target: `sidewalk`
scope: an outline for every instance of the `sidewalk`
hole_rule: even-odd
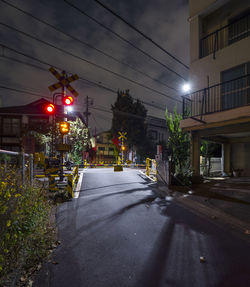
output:
[[[228,224],[227,225],[250,238],[250,178],[239,177],[237,178],[206,178],[202,184],[197,184],[190,188],[186,187],[174,186],[169,189],[165,186],[159,185],[159,189],[167,192],[176,198],[176,202],[205,216],[218,223]]]

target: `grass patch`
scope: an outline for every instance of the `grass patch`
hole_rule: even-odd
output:
[[[18,281],[23,273],[39,263],[45,257],[49,254],[49,250],[55,239],[53,231],[54,227],[51,224],[50,218],[52,205],[48,201],[45,191],[37,185],[31,186],[28,183],[22,186],[21,179],[14,167],[13,169],[6,172],[2,169],[0,171],[0,286],[10,286],[14,280]]]

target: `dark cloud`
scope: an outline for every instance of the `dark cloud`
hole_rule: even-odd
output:
[[[69,34],[80,39],[131,65],[155,78],[179,89],[183,81],[127,44],[118,39],[107,31],[76,11],[61,0],[24,1],[8,0],[8,2],[48,22]],[[109,0],[104,3],[147,34],[173,54],[187,64],[189,57],[188,43],[189,39],[188,26],[188,1],[177,0],[173,1],[159,0],[121,1]],[[81,77],[91,81],[98,82],[114,90],[130,90],[133,96],[162,107],[167,106],[170,111],[174,108],[176,102],[104,71],[86,62],[68,55],[44,44],[38,42],[0,25],[0,43],[64,69],[71,73],[76,73]],[[167,94],[180,99],[180,95],[164,86],[151,80],[83,45],[19,12],[0,1],[1,22],[17,28],[74,54],[108,68],[127,77]],[[0,84],[37,93],[49,97],[53,97],[48,89],[49,85],[55,83],[56,79],[48,72],[44,71],[6,59],[5,57],[12,57],[48,69],[48,66],[36,62],[5,49],[1,49],[1,56],[0,75]],[[165,54],[98,5],[92,0],[74,0],[73,3],[92,16],[129,40],[185,77],[188,78],[188,71]],[[85,97],[88,96],[94,99],[94,107],[102,107],[108,111],[116,97],[114,93],[98,88],[91,84],[83,81],[78,81],[72,84],[80,93],[77,103],[79,110],[84,110]],[[32,96],[1,89],[0,94],[2,105],[6,106],[24,104],[36,99]],[[90,119],[91,127],[97,126],[97,130],[110,128],[112,114],[102,112],[91,108],[92,115]],[[164,117],[164,111],[146,106],[148,114],[160,117]],[[176,105],[181,108],[180,104]]]

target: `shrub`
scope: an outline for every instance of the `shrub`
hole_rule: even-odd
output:
[[[27,184],[22,186],[20,177],[17,173],[15,169],[5,172],[1,167],[0,174],[0,258],[0,285],[3,284],[5,276],[16,269],[30,268],[33,265],[40,261],[42,257],[46,256],[48,251],[48,246],[52,240],[51,229],[49,226],[49,220],[51,207],[50,206],[43,191],[37,186],[31,186]]]

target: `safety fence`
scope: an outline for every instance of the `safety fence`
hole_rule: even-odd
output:
[[[3,164],[3,167],[5,172],[11,167],[16,167],[20,173],[22,180],[22,184],[24,185],[27,180],[32,184],[33,184],[34,173],[33,172],[33,154],[27,154],[23,152],[17,152],[5,150],[0,149],[0,154],[6,156],[1,158],[1,167]],[[9,160],[8,158],[9,155]]]
[[[150,177],[156,182],[157,180],[157,163],[155,159],[153,159],[147,158],[146,161],[146,175]]]

